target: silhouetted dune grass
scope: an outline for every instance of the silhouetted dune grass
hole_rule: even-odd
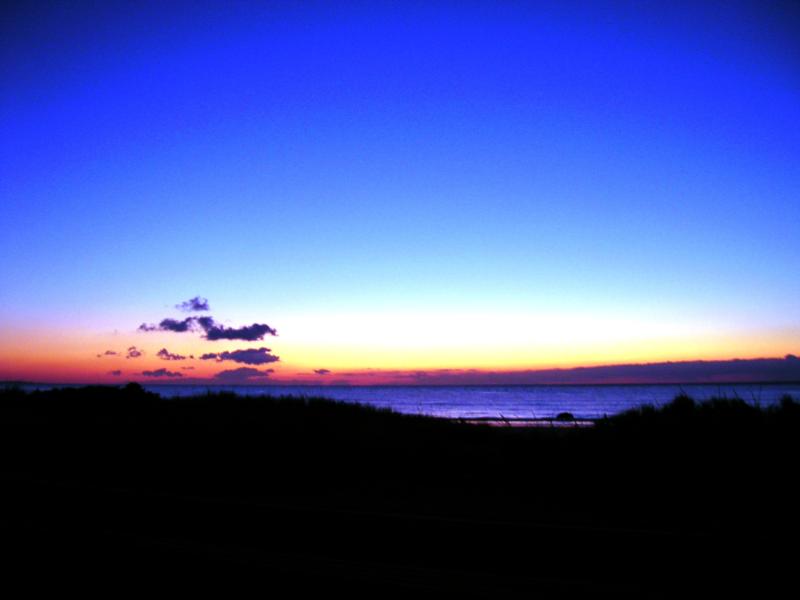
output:
[[[704,577],[732,569],[755,538],[759,542],[758,570],[774,564],[779,538],[797,534],[794,482],[800,436],[800,406],[789,397],[775,407],[757,407],[738,399],[715,399],[700,404],[683,395],[663,407],[644,407],[600,420],[592,428],[522,428],[473,425],[308,397],[243,397],[224,392],[164,400],[134,384],[123,388],[87,387],[25,393],[16,388],[0,391],[0,469],[13,523],[47,522],[52,529],[78,518],[94,527],[257,546],[276,543],[299,552],[314,544],[337,557],[361,555],[367,542],[388,562],[459,567],[477,560],[475,569],[533,568],[529,560],[503,548],[481,523],[512,523],[509,533],[534,526],[550,548],[529,548],[538,568],[553,573],[573,561],[598,581],[613,575],[617,559],[635,564],[642,583],[658,572],[658,560],[669,561],[674,553],[697,553],[689,571],[696,574],[706,559],[715,565]],[[373,524],[347,522],[348,515],[406,515],[465,519],[474,525],[442,533],[436,520],[393,526],[395,516],[382,516]],[[623,531],[723,536],[711,547],[659,537],[623,541]],[[254,517],[254,506],[274,507]],[[602,541],[594,531],[616,531]],[[342,532],[320,534],[327,527],[342,527]]]
[[[635,477],[643,485],[671,484],[669,493],[692,492],[685,483],[694,480],[699,486],[693,492],[715,497],[738,482],[764,486],[774,467],[796,453],[800,419],[800,407],[789,397],[777,407],[759,408],[738,399],[716,399],[698,404],[683,394],[659,409],[647,406],[598,421],[594,428],[511,428],[468,425],[423,416],[403,415],[372,407],[308,397],[252,397],[220,392],[165,400],[133,383],[123,388],[103,387],[68,388],[28,393],[10,389],[0,393],[0,424],[7,449],[2,468],[45,472],[65,476],[222,493],[306,493],[312,489],[370,488],[372,492],[384,485],[406,488],[386,499],[399,502],[425,484],[448,490],[466,490],[471,498],[487,496],[558,498],[563,508],[574,504],[577,495],[590,491],[600,495],[609,491],[600,478],[638,494],[628,478]],[[720,490],[705,489],[707,478],[722,478]],[[608,502],[618,508],[624,499]]]

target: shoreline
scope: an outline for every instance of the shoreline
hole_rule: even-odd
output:
[[[594,427],[599,419],[574,418],[572,419],[559,419],[558,417],[548,418],[533,418],[513,417],[507,418],[485,417],[437,417],[433,416],[432,418],[439,418],[460,423],[476,425],[486,425],[494,427],[542,427],[565,428],[579,428]]]

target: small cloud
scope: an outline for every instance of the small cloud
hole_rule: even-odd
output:
[[[323,376],[330,374],[332,372],[328,369],[322,368],[318,369],[314,369],[313,372],[318,375]]]
[[[218,373],[212,378],[217,381],[228,384],[242,384],[265,379],[269,377],[274,371],[274,369],[259,370],[251,367],[242,367],[237,369],[225,370]]]
[[[195,317],[188,317],[185,319],[179,320],[168,318],[164,319],[157,325],[142,323],[137,330],[146,332],[159,331],[179,332],[180,333],[190,331],[194,329]]]
[[[171,360],[176,361],[181,360],[185,360],[186,356],[175,354],[168,352],[166,348],[162,348],[156,355],[163,360]]]
[[[163,368],[149,371],[143,371],[142,375],[149,377],[182,377],[182,374],[178,372],[174,372]]]
[[[118,376],[122,375],[122,371],[118,369],[117,370],[113,370],[108,372],[109,375]]]
[[[244,349],[232,351],[227,351],[219,353],[207,353],[200,356],[200,360],[215,360],[219,362],[227,360],[247,364],[251,364],[256,365],[277,362],[281,359],[277,355],[270,354],[271,349],[264,347],[256,349]]]
[[[126,358],[128,359],[135,358],[133,359],[143,356],[144,352],[138,349],[134,346],[130,346],[127,350]]]
[[[162,330],[176,332],[185,332],[192,329],[193,320],[192,318],[188,318],[181,321],[169,318],[161,320],[159,327]]]
[[[207,299],[197,296],[176,305],[176,308],[185,312],[198,312],[211,310]]]
[[[119,354],[118,352],[111,350],[106,350],[105,352],[101,354],[97,354],[97,358],[101,358],[105,356],[118,356]]]
[[[192,366],[182,366],[181,369],[184,370],[193,370],[196,368]]]
[[[237,328],[227,328],[223,326],[214,324],[213,320],[209,326],[200,323],[206,332],[206,339],[212,341],[224,339],[231,340],[257,341],[263,339],[265,335],[277,336],[277,331],[266,324],[254,324]]]

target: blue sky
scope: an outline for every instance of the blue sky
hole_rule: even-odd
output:
[[[341,314],[419,315],[423,320],[447,313],[626,316],[750,340],[773,339],[776,354],[800,331],[800,200],[800,73],[799,10],[788,3],[556,3],[549,5],[462,3],[305,5],[193,4],[70,4],[12,10],[4,15],[0,112],[0,188],[4,234],[0,240],[0,327],[19,334],[28,323],[66,330],[126,331],[181,298],[202,292],[236,321],[331,316],[331,331],[319,335],[347,337],[334,323]]]

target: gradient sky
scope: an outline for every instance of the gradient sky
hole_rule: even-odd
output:
[[[185,355],[268,346],[280,358],[271,379],[326,378],[344,371],[442,369],[515,370],[633,362],[779,356],[800,351],[800,12],[798,3],[718,2],[391,3],[304,4],[67,2],[2,9],[0,125],[0,378],[69,381],[147,380],[142,371],[176,366],[155,356],[160,347]],[[210,299],[212,316],[229,328],[266,322],[280,333],[262,341],[207,341],[197,333],[136,332],[140,324],[187,317],[173,305],[199,294]],[[207,377],[241,363],[194,360],[192,377]],[[146,352],[140,359],[95,356],[108,350],[123,352],[132,345]]]

